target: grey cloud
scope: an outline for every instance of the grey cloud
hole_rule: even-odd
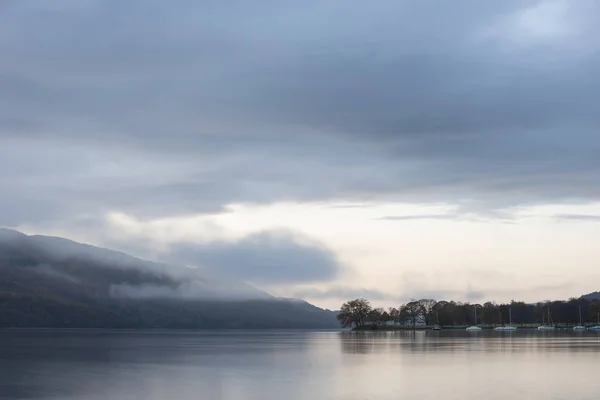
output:
[[[62,272],[53,269],[51,265],[41,264],[36,267],[36,272],[47,275],[73,283],[79,283],[80,281],[78,278]]]
[[[494,301],[495,296],[502,296],[504,299],[509,293],[509,291],[495,290],[480,291],[471,289],[465,290],[448,290],[444,289],[434,290],[405,290],[395,293],[391,293],[373,289],[362,289],[336,285],[323,289],[310,288],[300,289],[296,289],[292,291],[294,297],[311,299],[316,301],[331,300],[335,300],[344,301],[357,298],[365,298],[374,302],[388,304],[388,306],[397,307],[401,304],[410,301],[422,299],[434,299],[438,301],[444,300],[449,301],[465,301],[469,302],[478,301]],[[546,288],[534,288],[537,290]]]
[[[423,214],[421,215],[415,215],[393,216],[386,216],[378,218],[379,220],[398,221],[423,220],[421,219],[438,220],[454,220],[460,217],[456,214]]]
[[[153,299],[184,299],[188,300],[201,299],[239,300],[258,299],[266,299],[272,297],[266,293],[244,287],[243,285],[227,284],[226,291],[219,287],[219,281],[214,281],[205,282],[201,280],[193,280],[191,281],[184,281],[175,285],[137,284],[127,284],[123,283],[115,284],[111,284],[109,288],[109,296],[116,298]]]
[[[576,214],[559,214],[555,216],[558,219],[566,220],[581,221],[596,222],[600,222],[600,216],[596,215]]]
[[[178,263],[201,266],[209,270],[213,270],[221,275],[232,277],[253,283],[268,284],[300,283],[326,281],[336,278],[341,266],[334,253],[322,244],[303,236],[287,232],[263,232],[246,237],[234,242],[213,242],[202,244],[191,244],[181,243],[170,246],[167,258]]]
[[[435,290],[418,290],[413,292],[409,291],[404,293],[403,299],[409,300],[428,298],[438,300],[455,301],[478,302],[496,301],[499,299],[512,299],[516,301],[520,301],[524,298],[530,298],[538,293],[553,293],[576,289],[576,285],[571,282],[554,285],[542,285],[532,286],[524,290],[507,289],[503,288],[499,289],[487,289],[477,290],[469,287],[464,290],[447,290],[443,289]]]
[[[363,209],[372,208],[373,206],[374,205],[366,204],[332,204],[334,205],[329,205],[330,208],[347,209]]]
[[[267,1],[262,3],[199,1],[119,1],[49,2],[40,1],[4,3],[0,28],[0,223],[11,225],[48,219],[63,220],[74,214],[99,214],[115,208],[139,215],[212,212],[231,202],[267,203],[282,200],[390,200],[416,202],[448,202],[481,212],[509,206],[547,202],[596,200],[600,195],[600,138],[596,133],[600,114],[599,33],[593,17],[600,11],[597,1],[565,2],[568,11],[545,23],[555,28],[563,17],[569,26],[559,35],[545,37],[514,23],[521,12],[546,2],[522,1],[483,2],[383,1],[373,6],[328,2]]]
[[[333,300],[338,299],[343,301],[351,299],[363,297],[375,302],[387,304],[390,306],[397,307],[401,304],[410,301],[422,299],[433,299],[439,301],[480,302],[495,301],[498,299],[508,299],[512,298],[517,301],[521,300],[520,296],[527,297],[531,297],[532,293],[544,293],[560,291],[564,292],[575,287],[572,283],[564,283],[566,284],[554,285],[536,286],[529,288],[525,291],[517,293],[513,290],[505,289],[495,289],[475,290],[471,287],[464,290],[437,289],[435,290],[404,290],[397,293],[391,293],[370,289],[357,289],[340,286],[335,286],[326,290],[312,289],[298,290],[294,292],[295,296],[318,300]]]
[[[337,285],[335,285],[325,289],[307,288],[293,290],[293,297],[304,298],[319,300],[348,300],[358,298],[365,298],[371,301],[385,301],[393,303],[398,303],[402,297],[400,296],[373,289],[363,289]]]
[[[194,292],[192,291],[180,290],[180,287],[175,287],[146,284],[133,285],[125,284],[112,284],[109,288],[109,297],[120,298],[150,299],[155,298],[189,298],[193,299],[198,297],[197,295],[198,291]]]
[[[385,303],[391,306],[397,307],[402,303],[415,300],[424,299],[468,301],[491,300],[485,296],[493,296],[499,293],[478,291],[469,289],[465,291],[455,290],[416,290],[418,291],[406,290],[400,291],[396,293],[391,293],[373,289],[362,289],[336,285],[323,289],[298,289],[294,290],[293,295],[297,297],[319,300],[348,300],[358,298],[364,298],[379,303]]]
[[[16,254],[22,255],[23,249],[27,249],[27,255],[21,261],[22,266],[30,267],[31,271],[59,280],[93,288],[101,293],[106,289],[111,297],[151,298],[158,297],[164,298],[207,299],[259,299],[270,298],[270,295],[242,281],[221,276],[218,271],[197,267],[188,267],[178,264],[157,263],[134,257],[121,252],[93,246],[58,237],[34,235],[30,236],[14,231],[0,228],[0,243],[4,252],[9,256]]]

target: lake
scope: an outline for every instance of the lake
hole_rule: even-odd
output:
[[[514,333],[449,331],[437,332],[369,332],[359,333],[330,331],[206,332],[152,331],[0,330],[0,399],[72,399],[93,400],[146,399],[150,400],[209,399],[321,399],[342,400],[365,399],[505,399],[509,397],[521,399],[599,399],[600,391],[597,368],[600,360],[600,333],[522,331]]]

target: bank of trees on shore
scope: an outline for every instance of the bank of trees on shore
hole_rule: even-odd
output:
[[[450,301],[438,301],[431,299],[424,299],[407,302],[396,308],[373,308],[367,299],[362,298],[349,301],[343,304],[338,319],[343,327],[350,327],[360,329],[371,326],[376,327],[381,325],[398,324],[410,326],[438,324],[444,326],[459,326],[481,324],[495,326],[508,324],[510,310],[513,325],[538,324],[579,324],[580,310],[583,324],[597,324],[600,317],[600,300],[572,299],[565,301],[548,301],[532,304],[516,301],[506,304],[501,304],[490,302],[479,304]],[[477,321],[474,320],[477,313]]]

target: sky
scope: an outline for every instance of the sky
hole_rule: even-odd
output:
[[[300,297],[322,307],[337,308],[345,300],[364,296],[379,306],[398,306],[401,302],[427,297],[475,302],[569,298],[600,289],[600,137],[600,27],[596,24],[600,3],[594,0],[507,1],[320,1],[113,0],[1,0],[0,5],[0,225],[32,234],[57,235],[155,260],[204,267],[254,285],[277,296]]]

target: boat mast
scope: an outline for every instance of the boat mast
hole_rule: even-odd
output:
[[[544,314],[542,309],[542,325],[544,325]]]

